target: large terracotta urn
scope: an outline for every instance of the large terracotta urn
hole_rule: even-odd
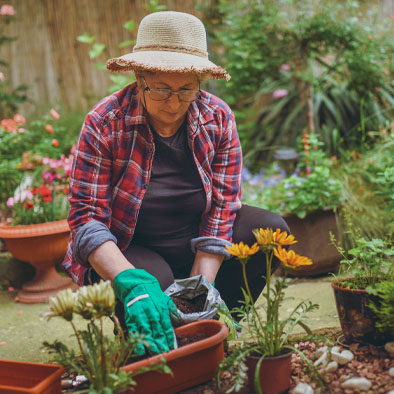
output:
[[[30,263],[35,269],[35,274],[32,280],[22,285],[22,289],[17,294],[15,301],[23,303],[47,303],[50,296],[55,296],[59,290],[70,288],[74,290],[78,287],[69,277],[63,276],[58,273],[55,267],[57,263],[63,259],[65,255],[70,231],[67,220],[60,220],[51,222],[29,225],[21,225],[13,226],[6,224],[0,224],[0,238],[4,239],[6,247],[13,257],[24,262]]]

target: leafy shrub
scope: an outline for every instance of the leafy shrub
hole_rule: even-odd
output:
[[[394,98],[394,86],[392,82],[392,29],[391,20],[377,20],[372,8],[367,14],[363,15],[357,2],[347,2],[283,0],[277,1],[244,0],[236,2],[221,0],[216,10],[207,11],[207,19],[211,25],[212,46],[216,46],[220,63],[226,67],[232,76],[231,80],[222,90],[222,95],[243,117],[237,118],[244,150],[252,163],[270,160],[272,156],[270,151],[281,145],[294,145],[305,128],[320,134],[325,143],[325,149],[331,154],[338,154],[342,148],[351,148],[368,139],[367,131],[375,129],[377,125],[385,126],[393,114]]]

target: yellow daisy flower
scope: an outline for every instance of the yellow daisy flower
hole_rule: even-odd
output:
[[[257,241],[260,246],[268,246],[272,245],[276,246],[280,245],[284,246],[285,245],[289,245],[293,244],[297,242],[293,235],[288,235],[286,231],[281,231],[278,227],[274,232],[272,228],[263,229],[265,228],[253,229],[253,233]]]
[[[227,245],[226,246],[227,251],[232,255],[236,257],[241,260],[245,260],[249,258],[252,255],[256,254],[259,250],[257,243],[253,244],[250,248],[249,245],[245,244],[242,241],[237,244],[233,243],[231,247]]]
[[[307,257],[296,254],[292,249],[288,251],[280,246],[278,246],[278,247],[274,249],[274,253],[277,258],[281,261],[286,268],[293,269],[297,269],[303,266],[309,265],[313,264],[312,260]]]

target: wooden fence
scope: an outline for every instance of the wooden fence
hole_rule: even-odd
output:
[[[106,70],[98,70],[93,67],[98,61],[89,59],[90,46],[77,42],[76,37],[86,32],[96,36],[96,41],[107,45],[102,61],[131,51],[131,47],[118,49],[119,42],[133,38],[123,25],[126,21],[133,19],[138,27],[139,22],[148,12],[144,5],[149,4],[149,0],[0,0],[0,4],[12,4],[16,12],[15,19],[2,30],[6,35],[16,37],[15,41],[0,47],[0,60],[5,60],[10,66],[2,70],[13,88],[25,83],[29,88],[28,95],[33,103],[23,105],[20,112],[27,114],[33,111],[38,104],[40,108],[57,107],[61,105],[63,109],[86,111],[100,98],[107,94],[107,90],[111,83]],[[160,0],[161,4],[166,5],[168,10],[188,12],[200,16],[194,7],[196,3],[203,4],[206,8],[219,0]],[[394,12],[394,0],[371,0],[371,3],[379,3],[383,14],[391,16]],[[365,0],[367,5],[369,0]]]
[[[150,2],[146,0],[1,0],[0,4],[12,4],[16,12],[14,20],[4,29],[6,35],[16,37],[15,41],[0,48],[0,59],[4,59],[9,64],[8,68],[2,70],[13,87],[25,84],[29,87],[28,94],[33,103],[23,105],[20,112],[27,113],[33,111],[36,105],[44,107],[61,105],[64,109],[85,111],[100,98],[106,95],[110,82],[107,71],[93,68],[95,64],[131,51],[132,47],[118,48],[119,43],[135,37],[139,21],[149,12],[144,6]],[[76,37],[86,32],[96,36],[96,42],[104,43],[107,47],[102,58],[91,60],[89,54],[90,46],[77,41]],[[182,11],[198,15],[194,7],[195,0],[161,0],[160,4],[166,5],[168,10]],[[122,26],[130,18],[136,22],[134,37]]]

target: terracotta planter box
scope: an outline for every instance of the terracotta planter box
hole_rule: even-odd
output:
[[[331,231],[338,240],[338,232],[335,214],[333,210],[320,210],[309,213],[303,220],[292,214],[283,216],[295,238],[298,242],[290,247],[297,253],[308,257],[313,260],[314,265],[304,267],[289,273],[293,276],[312,276],[330,272],[337,272],[341,256],[334,246],[330,244],[330,233]]]
[[[134,390],[125,391],[128,393],[145,394],[159,393],[162,394],[171,394],[207,381],[215,375],[219,362],[224,359],[224,340],[228,334],[228,329],[223,323],[213,320],[204,320],[206,321],[195,322],[175,329],[175,332],[178,337],[185,337],[192,336],[198,333],[206,334],[207,338],[184,346],[166,353],[158,355],[127,365],[121,369],[128,371],[137,371],[139,368],[147,366],[153,363],[158,363],[164,357],[173,373],[173,376],[167,374],[155,372],[149,372],[136,376],[137,385]]]
[[[25,362],[2,360],[0,360],[0,394],[61,394],[61,377],[64,372],[64,370],[62,366],[54,364],[44,364]]]

